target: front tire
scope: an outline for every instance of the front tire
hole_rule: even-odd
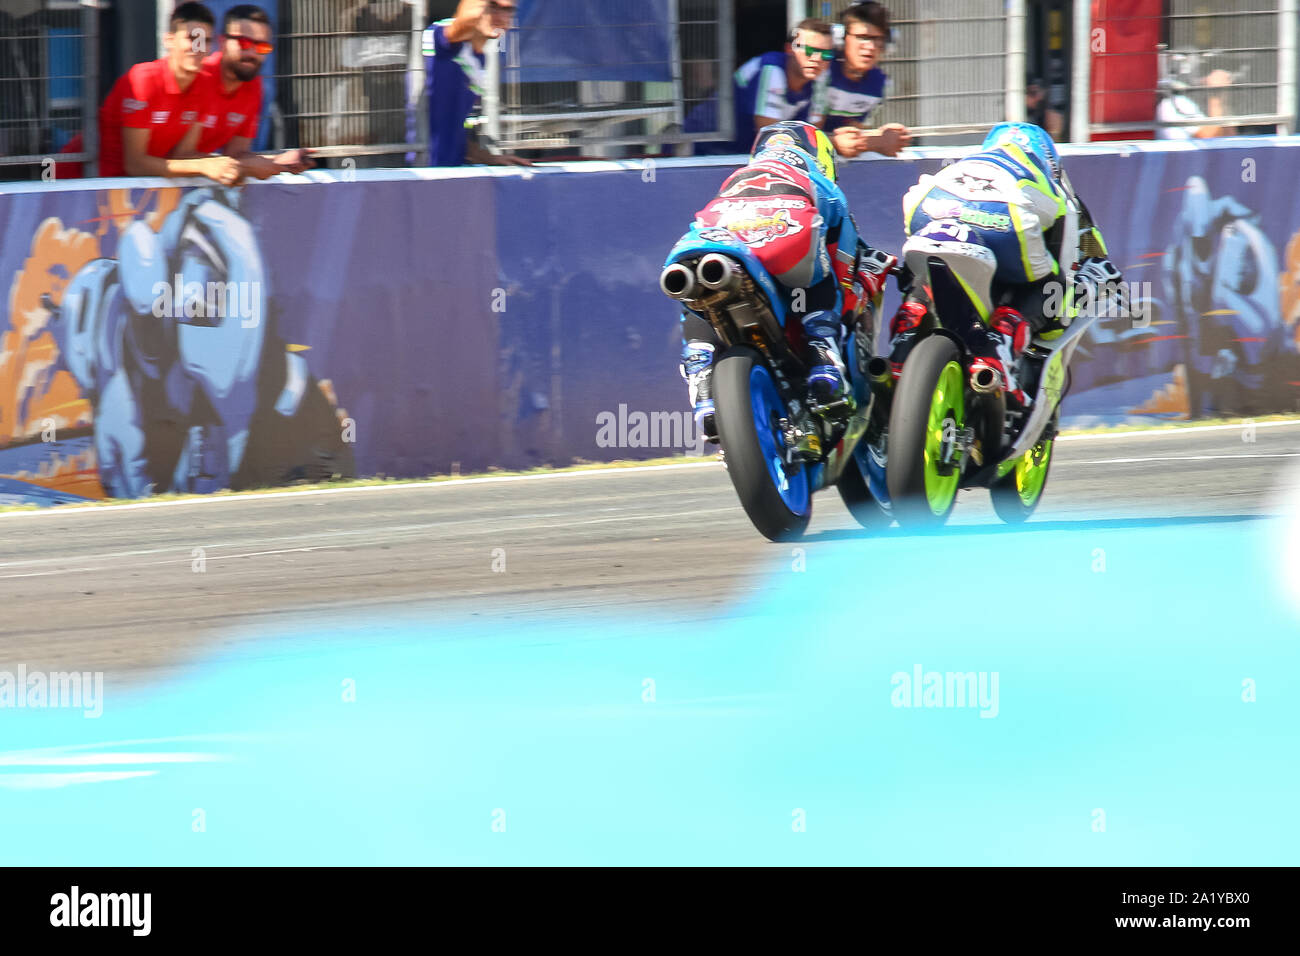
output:
[[[961,478],[961,461],[952,462],[953,444],[966,423],[965,391],[966,377],[959,348],[944,335],[932,335],[917,343],[906,360],[891,409],[887,484],[896,519],[902,527],[923,527],[941,525],[951,513]]]
[[[800,538],[809,523],[812,507],[812,488],[807,468],[802,463],[792,474],[784,468],[786,447],[776,421],[788,414],[770,371],[753,349],[743,347],[728,351],[714,366],[712,381],[716,423],[730,478],[746,513],[758,531],[773,542]]]
[[[837,489],[846,508],[858,523],[865,529],[871,531],[882,530],[890,524],[890,517],[884,513],[870,490],[855,456],[850,455],[847,463],[836,484]]]

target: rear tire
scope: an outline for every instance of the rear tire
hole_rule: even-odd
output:
[[[941,462],[957,432],[966,426],[965,396],[966,376],[959,348],[944,335],[932,335],[917,343],[907,358],[895,393],[890,419],[887,483],[896,519],[902,527],[929,527],[943,524],[951,513],[961,478],[961,464],[945,465]]]
[[[801,464],[797,472],[787,475],[781,465],[786,448],[774,421],[786,413],[770,371],[753,349],[742,347],[728,351],[715,365],[712,378],[716,421],[729,475],[746,514],[759,532],[774,542],[800,538],[809,523],[812,507],[812,490],[807,467]]]

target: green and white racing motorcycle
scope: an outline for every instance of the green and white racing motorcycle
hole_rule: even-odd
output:
[[[888,428],[876,440],[875,452],[884,459],[890,509],[902,527],[941,525],[950,515],[959,489],[988,487],[996,513],[1008,523],[1024,522],[1037,508],[1047,483],[1057,434],[1061,401],[1068,390],[1070,358],[1099,311],[1076,307],[1073,293],[1060,296],[1063,329],[1031,340],[1013,370],[1026,402],[1008,401],[998,371],[982,366],[968,373],[976,354],[972,347],[985,341],[984,322],[1002,296],[993,279],[996,262],[990,249],[972,240],[967,230],[954,221],[946,235],[942,223],[933,223],[925,237],[912,237],[904,248],[904,260],[916,286],[929,291],[929,307],[923,315],[905,316],[889,360],[902,372],[884,397],[888,405]],[[877,357],[872,381],[889,382],[882,359]]]

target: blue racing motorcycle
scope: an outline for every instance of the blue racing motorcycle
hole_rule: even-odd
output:
[[[661,291],[707,321],[722,342],[714,362],[712,390],[719,441],[727,471],[746,514],[760,533],[774,541],[792,540],[803,534],[811,518],[813,493],[834,485],[854,517],[866,528],[884,527],[891,521],[882,454],[877,444],[887,423],[877,421],[871,376],[881,389],[892,383],[887,360],[872,355],[878,302],[863,301],[854,314],[846,317],[849,342],[844,351],[852,391],[847,399],[822,407],[808,400],[805,385],[808,368],[799,353],[801,323],[785,321],[791,308],[790,293],[774,281],[750,248],[726,230],[695,225],[670,251],[660,278]]]

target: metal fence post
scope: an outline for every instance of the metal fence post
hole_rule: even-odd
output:
[[[1296,0],[1280,0],[1279,6],[1278,53],[1278,84],[1277,111],[1283,119],[1277,125],[1278,134],[1288,134],[1294,132],[1296,124],[1297,84],[1297,19],[1300,6]]]
[[[413,162],[418,165],[427,165],[429,161],[427,147],[429,136],[425,128],[427,121],[424,97],[424,70],[422,46],[423,31],[422,6],[407,0],[412,7],[410,47],[408,61],[407,90],[408,117],[408,130],[416,142],[412,147]],[[422,151],[417,144],[426,144]]]
[[[736,59],[732,0],[719,0],[718,27],[719,32],[718,61],[719,78],[718,85],[718,122],[721,141],[734,141],[737,135],[734,111],[734,74],[737,68]]]
[[[1072,35],[1072,74],[1070,104],[1070,140],[1076,142],[1086,142],[1090,140],[1091,72],[1091,35],[1092,29],[1091,0],[1075,0]]]
[[[82,0],[81,16],[82,28],[82,68],[81,87],[83,107],[82,138],[83,142],[82,151],[88,157],[83,164],[83,171],[88,178],[98,175],[99,138],[98,119],[98,81],[99,67],[98,44],[98,21],[99,17],[98,0]]]
[[[1006,22],[1007,76],[1006,80],[1007,100],[1005,108],[1005,117],[1008,122],[1024,122],[1026,118],[1025,89],[1026,77],[1025,61],[1026,57],[1026,0],[1008,0]]]
[[[485,86],[482,97],[482,114],[484,118],[489,149],[497,153],[496,144],[502,140],[500,101],[501,77],[501,61],[500,42],[510,44],[513,40],[507,32],[504,41],[490,40],[485,46],[486,61]]]
[[[163,48],[162,37],[168,30],[170,23],[170,12],[177,5],[169,0],[157,0],[156,7],[156,23],[155,36],[156,58],[163,58],[167,53]]]

